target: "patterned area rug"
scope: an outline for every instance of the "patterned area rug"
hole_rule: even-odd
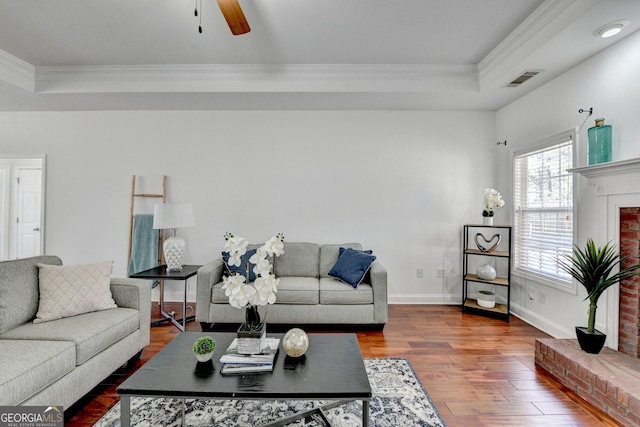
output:
[[[131,422],[133,426],[155,427],[160,426],[193,426],[252,427],[277,420],[332,401],[300,401],[236,400],[230,401],[185,399],[185,417],[186,423],[182,423],[182,404],[180,400],[165,398],[161,399],[139,398],[131,398]],[[373,394],[370,404],[370,415],[369,426],[374,427],[409,427],[414,426],[425,427],[446,426],[408,360],[401,358],[364,359]],[[356,401],[327,411],[327,417],[334,427],[352,427],[361,426],[362,402]],[[118,403],[93,426],[98,427],[120,427],[120,404]],[[321,419],[317,416],[290,423],[289,427],[319,427],[324,425]]]

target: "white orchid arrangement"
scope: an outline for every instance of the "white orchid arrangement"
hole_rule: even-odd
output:
[[[246,275],[234,273],[224,277],[222,287],[232,306],[238,308],[248,308],[275,303],[277,290],[280,280],[276,278],[269,257],[278,257],[284,253],[284,235],[280,233],[271,238],[252,255],[245,267]],[[230,233],[224,235],[226,242],[224,250],[229,254],[228,266],[242,267],[242,257],[247,251],[248,241],[241,237],[237,237]],[[254,264],[253,272],[258,276],[253,283],[249,283],[249,264]]]
[[[505,204],[500,193],[496,190],[492,188],[486,188],[484,195],[484,205],[483,216],[488,217],[494,216],[494,208],[502,208]]]

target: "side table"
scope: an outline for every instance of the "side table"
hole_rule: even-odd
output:
[[[160,308],[163,318],[155,324],[169,321],[184,332],[186,327],[186,322],[194,320],[195,316],[191,316],[187,317],[186,313],[187,301],[187,283],[189,278],[197,274],[197,270],[202,266],[198,265],[182,265],[182,271],[168,272],[166,265],[162,265],[130,275],[130,278],[158,280],[180,280],[184,281],[183,314],[182,319],[176,319],[164,310],[164,283],[160,282]]]

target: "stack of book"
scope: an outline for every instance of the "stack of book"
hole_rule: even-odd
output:
[[[234,339],[220,360],[222,366],[221,371],[222,374],[245,373],[252,372],[269,372],[273,371],[274,362],[277,355],[280,341],[280,338],[271,338],[267,337],[263,351],[259,354],[246,355],[238,353],[238,338]]]

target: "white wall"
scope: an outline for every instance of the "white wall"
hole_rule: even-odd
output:
[[[435,303],[460,302],[460,239],[462,223],[480,221],[484,187],[495,186],[495,112],[316,112],[124,111],[106,112],[0,112],[1,153],[47,154],[46,253],[59,255],[67,265],[115,259],[114,275],[126,275],[131,178],[134,173],[148,184],[167,174],[169,202],[193,202],[196,227],[178,231],[187,242],[186,263],[203,264],[219,256],[226,230],[258,243],[281,231],[288,241],[327,243],[358,241],[374,252],[389,271],[390,302]],[[448,278],[436,279],[436,269],[444,266]],[[416,268],[424,268],[425,278],[416,279]],[[195,281],[191,281],[190,294],[195,295]],[[179,299],[178,287],[174,287],[175,299]]]
[[[497,115],[497,136],[499,140],[508,140],[509,151],[500,152],[498,158],[500,182],[511,182],[511,154],[534,141],[570,128],[579,128],[579,166],[586,166],[587,129],[593,126],[595,118],[604,117],[607,123],[613,125],[613,161],[640,157],[640,32],[637,32],[499,111]],[[575,337],[574,327],[586,324],[588,303],[583,301],[586,292],[581,288],[576,296],[533,282],[516,279],[512,294],[513,298],[512,308],[521,316],[533,324],[557,337]],[[582,244],[589,236],[597,239],[603,235],[601,229],[607,225],[597,222],[594,189],[583,176],[579,176],[576,189],[578,230],[577,243]],[[525,290],[529,286],[547,293],[546,304],[528,300]],[[598,327],[602,329],[606,311],[606,298],[601,298],[598,311]],[[595,111],[591,117],[578,113],[579,108],[588,110],[591,106]],[[601,245],[607,241],[596,241]]]

